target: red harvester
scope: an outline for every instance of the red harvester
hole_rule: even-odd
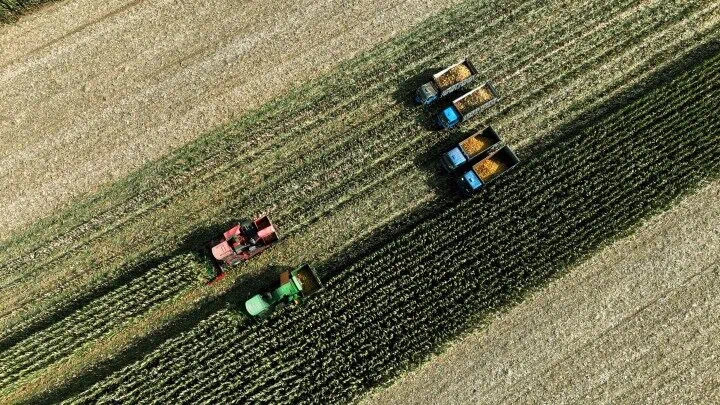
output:
[[[221,278],[224,274],[226,268],[248,260],[257,255],[278,241],[278,236],[274,227],[267,216],[263,216],[252,221],[248,220],[242,221],[224,233],[222,239],[212,243],[211,252],[214,261],[216,273],[215,279]]]

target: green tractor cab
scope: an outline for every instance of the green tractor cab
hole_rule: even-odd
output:
[[[303,298],[308,296],[323,288],[322,284],[316,272],[306,264],[304,264],[294,270],[283,272],[280,276],[280,285],[272,291],[255,295],[245,302],[245,309],[251,316],[260,317],[269,313],[277,304],[284,303],[294,303],[299,304]]]

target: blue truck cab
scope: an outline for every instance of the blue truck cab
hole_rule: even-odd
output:
[[[492,149],[494,146],[499,144],[502,141],[496,131],[490,125],[464,139],[456,146],[441,156],[441,162],[446,171],[451,173],[476,159]]]
[[[458,185],[464,195],[472,195],[482,190],[486,185],[513,168],[520,162],[515,154],[509,146],[505,145],[473,165],[471,169],[464,172],[458,180]]]
[[[437,122],[442,128],[449,129],[454,127],[461,122],[461,116],[458,110],[452,105],[442,110],[442,111],[437,117]]]

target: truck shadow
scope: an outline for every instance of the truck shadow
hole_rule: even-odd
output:
[[[420,110],[424,107],[415,101],[415,94],[417,89],[423,84],[431,80],[433,74],[443,69],[444,68],[429,68],[423,70],[416,75],[400,83],[392,94],[392,98],[399,104],[406,108],[415,108]]]

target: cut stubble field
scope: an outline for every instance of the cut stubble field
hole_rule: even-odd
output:
[[[322,75],[354,55],[393,36],[459,0],[386,2],[362,0],[351,3],[330,0],[271,3],[252,0],[238,3],[217,0],[192,4],[191,10],[170,1],[114,0],[100,4],[83,0],[54,5],[11,26],[0,26],[0,85],[3,89],[0,119],[0,241],[56,209],[70,206],[79,196],[98,191],[103,184],[123,178],[131,172],[204,134],[208,129],[255,109],[299,83]]]
[[[718,23],[718,7],[710,2],[666,4],[659,2],[620,2],[604,5],[557,1],[538,6],[518,1],[503,6],[464,3],[417,27],[413,32],[341,66],[341,72],[300,87],[288,96],[184,148],[58,216],[52,217],[6,243],[7,249],[0,253],[3,270],[23,269],[4,281],[0,295],[3,299],[0,342],[26,356],[18,342],[63,324],[70,328],[85,325],[84,311],[89,311],[108,294],[123,291],[125,283],[161,271],[163,260],[193,251],[230,219],[269,210],[286,238],[284,242],[244,269],[239,269],[217,288],[200,289],[191,277],[166,281],[174,297],[152,308],[141,306],[121,317],[130,323],[112,326],[112,338],[88,343],[82,349],[62,344],[53,347],[68,357],[38,372],[33,364],[11,371],[17,378],[3,390],[16,398],[29,397],[69,382],[68,376],[84,372],[103,359],[116,357],[134,337],[155,333],[174,318],[206,304],[271,262],[291,265],[300,261],[323,262],[395,218],[429,204],[445,204],[434,167],[426,165],[457,133],[442,136],[424,127],[429,123],[408,102],[415,83],[407,83],[408,78],[453,61],[468,52],[482,55],[481,74],[495,79],[505,97],[502,105],[488,116],[512,144],[521,148],[577,117],[583,110],[644,79],[656,66],[682,58],[687,48],[706,39]],[[28,240],[43,248],[33,252],[25,250]],[[462,21],[474,21],[478,27],[469,31]],[[491,44],[480,40],[490,35],[497,37]],[[59,237],[42,239],[55,232]]]

